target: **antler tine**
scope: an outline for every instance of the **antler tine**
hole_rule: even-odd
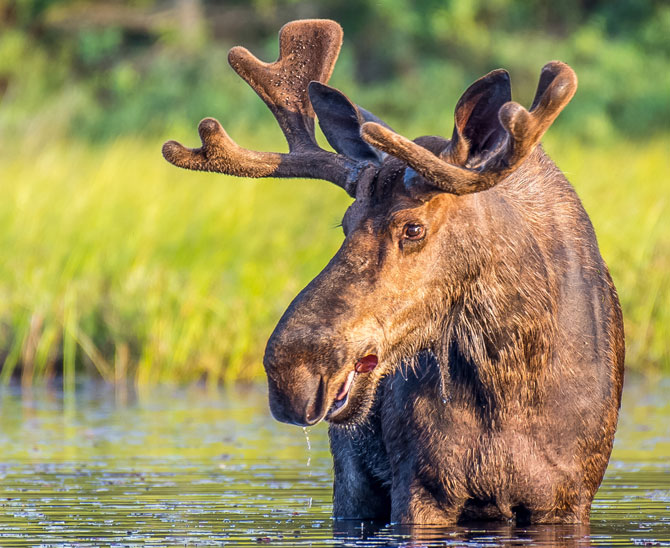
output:
[[[516,102],[508,102],[500,109],[499,118],[509,137],[507,149],[508,153],[503,160],[504,153],[493,158],[483,166],[483,169],[496,169],[501,172],[505,170],[503,163],[509,164],[508,173],[525,160],[539,142],[544,134],[575,94],[577,86],[577,77],[573,70],[567,65],[558,61],[553,61],[543,66],[535,97],[529,112]]]
[[[506,142],[502,149],[481,165],[474,169],[453,165],[447,161],[454,153],[448,149],[439,157],[417,144],[374,122],[363,124],[360,135],[370,144],[405,161],[408,165],[436,186],[448,192],[459,195],[480,191],[492,187],[512,172],[528,157],[557,116],[574,95],[577,85],[576,75],[568,65],[554,60],[543,67],[537,91],[530,112],[517,103],[511,101],[504,104],[499,111],[499,119],[507,134]]]
[[[289,178],[303,177],[327,180],[341,187],[353,197],[355,195],[356,181],[361,172],[368,167],[341,155],[323,150],[315,146],[314,150],[308,150],[286,154],[281,153],[253,151],[240,146],[230,138],[219,122],[212,118],[204,118],[197,127],[203,145],[198,148],[188,148],[175,141],[167,141],[161,149],[166,160],[176,166],[190,170],[216,172],[235,176],[258,178],[266,177]]]
[[[257,178],[270,176],[276,173],[282,162],[282,154],[267,152],[258,152],[241,147],[231,139],[218,121],[213,118],[205,118],[198,124],[198,130],[203,146],[194,149],[188,148],[175,141],[169,141],[164,144],[162,150],[163,155],[167,161],[178,167],[200,171],[218,172],[236,176]]]
[[[188,148],[175,141],[168,141],[163,146],[163,154],[167,161],[179,167],[195,170],[219,172],[242,177],[304,177],[324,179],[333,182],[353,195],[356,180],[361,171],[367,166],[341,155],[325,151],[318,146],[314,134],[314,113],[307,92],[309,82],[314,80],[325,83],[330,77],[342,43],[342,29],[336,22],[327,20],[302,20],[286,24],[279,32],[280,50],[279,58],[273,63],[263,63],[242,47],[232,48],[229,53],[229,61],[233,69],[253,88],[274,114],[289,144],[289,154],[253,151],[240,146],[231,139],[217,120],[209,117],[201,121],[198,128],[202,146],[194,149]]]
[[[269,64],[259,60],[243,47],[235,47],[230,50],[228,58],[231,66],[257,93],[273,113],[282,129],[289,144],[290,151],[317,148],[314,133],[314,119],[315,115],[308,97],[308,84],[312,81],[326,83],[331,75],[341,47],[343,34],[342,29],[336,22],[328,20],[302,20],[292,22],[283,26],[279,33],[280,53],[276,62]]]

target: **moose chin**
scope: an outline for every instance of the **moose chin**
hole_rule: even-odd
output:
[[[342,44],[342,28],[331,20],[301,20],[284,25],[279,34],[280,54],[276,63],[263,63],[241,46],[230,50],[229,63],[271,109],[289,144],[288,154],[246,150],[234,142],[215,119],[207,118],[198,125],[202,146],[191,150],[171,140],[162,147],[166,160],[179,167],[246,177],[305,177],[331,181],[354,198],[343,219],[344,243],[323,271],[294,299],[269,338],[264,359],[272,414],[280,421],[305,426],[327,420],[334,463],[334,517],[417,524],[452,524],[466,520],[514,520],[518,523],[585,523],[608,462],[617,422],[623,381],[624,341],[621,311],[614,285],[598,248],[593,228],[574,189],[540,146],[542,136],[576,92],[577,80],[572,68],[556,60],[544,65],[530,110],[512,101],[509,73],[496,69],[473,83],[457,102],[452,137],[425,136],[410,141],[327,84]],[[315,138],[315,118],[335,153],[320,149]]]

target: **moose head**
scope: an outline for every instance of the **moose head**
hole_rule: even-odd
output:
[[[166,160],[179,167],[246,177],[302,177],[328,180],[343,188],[354,200],[343,217],[344,243],[325,269],[293,300],[267,343],[264,364],[268,377],[271,412],[278,420],[298,425],[311,425],[323,420],[343,424],[362,420],[370,410],[380,380],[423,349],[436,352],[450,332],[459,328],[453,320],[454,311],[478,302],[493,323],[500,309],[524,298],[540,307],[550,307],[543,287],[521,291],[496,282],[500,298],[488,298],[481,292],[487,276],[499,278],[524,270],[518,256],[533,257],[534,239],[526,234],[503,197],[488,191],[501,184],[513,185],[553,166],[537,144],[576,90],[576,75],[565,63],[551,62],[542,69],[535,98],[529,110],[511,100],[509,73],[497,69],[478,80],[467,89],[456,105],[452,139],[430,136],[409,140],[327,84],[341,47],[342,31],[337,23],[325,20],[304,20],[286,24],[279,33],[280,53],[276,63],[263,63],[241,46],[229,52],[230,65],[258,94],[274,114],[290,146],[287,154],[246,150],[233,141],[215,118],[204,119],[198,127],[203,146],[192,150],[170,140],[162,150]],[[315,117],[335,153],[320,149],[315,138]],[[482,352],[495,336],[483,337]],[[519,253],[519,246],[526,246],[529,254]],[[508,242],[509,234],[515,234],[513,245]]]

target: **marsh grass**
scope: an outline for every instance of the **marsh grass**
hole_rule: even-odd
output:
[[[645,371],[670,371],[670,138],[658,139],[647,143],[619,142],[592,149],[559,142],[560,137],[554,139],[547,148],[577,190],[595,227],[601,251],[611,271],[623,308],[627,347],[627,364],[630,368]]]
[[[134,382],[141,387],[163,382],[181,383],[204,379],[213,386],[225,381],[253,379],[262,373],[261,357],[268,334],[293,296],[326,264],[341,242],[340,218],[350,199],[332,185],[317,181],[255,181],[177,170],[160,158],[160,140],[123,139],[98,148],[72,140],[49,141],[44,135],[30,142],[9,144],[0,154],[0,250],[0,381],[20,374],[25,384],[42,381],[62,372],[66,386],[72,387],[81,371],[98,374],[110,383]],[[669,138],[640,145],[617,143],[591,148],[554,136],[545,146],[576,187],[590,214],[622,300],[627,331],[629,367],[645,371],[670,370],[670,221]],[[250,138],[245,144],[267,149],[274,147]]]

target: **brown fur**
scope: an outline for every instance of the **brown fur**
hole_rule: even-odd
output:
[[[611,450],[621,393],[623,369],[623,330],[617,296],[599,252],[591,226],[572,188],[539,147],[515,174],[489,191],[458,197],[429,190],[411,196],[397,179],[391,193],[355,202],[345,216],[346,242],[328,266],[292,304],[269,341],[265,362],[270,382],[271,409],[278,419],[305,425],[327,413],[341,384],[358,357],[374,350],[380,358],[380,367],[356,379],[347,407],[331,420],[331,444],[335,460],[335,516],[388,519],[404,523],[449,523],[472,519],[510,519],[546,523],[587,523],[591,501],[602,479]],[[411,219],[426,222],[431,240],[409,253],[400,248],[397,229]],[[315,378],[326,386],[319,404],[313,400]],[[391,161],[386,169],[391,176],[396,172]]]

